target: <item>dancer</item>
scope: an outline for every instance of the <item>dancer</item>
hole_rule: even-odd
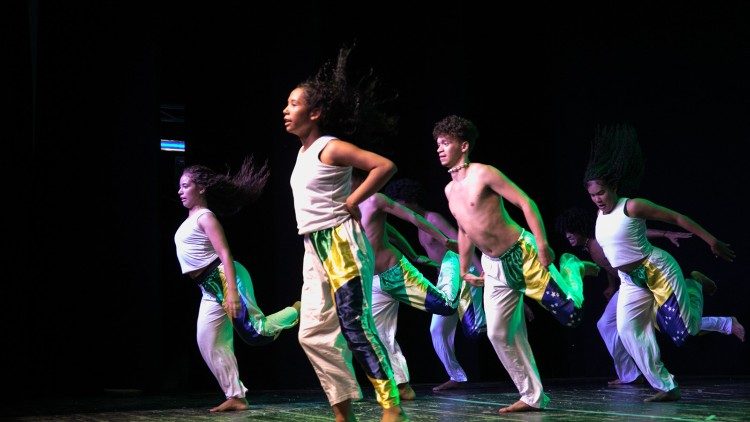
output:
[[[654,331],[654,318],[662,332],[668,335],[677,346],[683,345],[689,335],[696,335],[701,329],[704,291],[708,292],[716,287],[708,279],[698,276],[697,280],[685,279],[679,265],[669,253],[652,245],[645,236],[647,219],[676,225],[704,240],[715,256],[731,262],[736,256],[730,245],[721,241],[689,217],[645,199],[622,196],[638,187],[643,170],[643,161],[635,130],[629,125],[619,124],[597,128],[584,180],[588,194],[598,209],[595,231],[595,237],[612,267],[617,270],[621,282],[616,314],[617,332],[627,353],[632,357],[648,382],[658,393],[644,400],[649,402],[674,401],[680,398],[679,386],[660,360],[660,354]]]
[[[616,313],[620,281],[617,271],[612,268],[594,234],[595,215],[580,208],[569,208],[559,215],[556,221],[556,227],[559,233],[566,237],[571,246],[578,248],[589,255],[594,262],[605,270],[608,282],[608,286],[603,293],[608,302],[602,315],[597,323],[597,327],[604,342],[614,362],[615,371],[618,378],[607,382],[612,386],[632,383],[642,379],[642,375],[635,362],[625,349],[617,333]],[[705,317],[701,318],[701,331],[716,331],[727,335],[732,334],[744,343],[745,329],[735,317]],[[692,233],[663,230],[648,229],[645,234],[649,238],[665,238],[670,240],[674,245],[679,247],[679,239],[692,237]],[[701,279],[707,280],[707,285],[715,286],[714,282],[698,271],[692,271],[691,275],[694,280]]]
[[[458,238],[461,276],[464,280],[475,285],[484,285],[484,304],[487,321],[488,336],[497,354],[521,395],[521,399],[511,405],[500,409],[500,413],[536,410],[544,408],[550,400],[543,391],[539,375],[528,340],[522,305],[524,295],[534,299],[564,325],[575,326],[582,320],[582,276],[597,273],[599,268],[593,263],[582,262],[569,253],[560,258],[561,272],[553,264],[553,252],[548,244],[545,229],[535,202],[506,176],[493,166],[468,162],[469,154],[479,134],[472,121],[456,116],[448,116],[436,124],[433,131],[440,163],[447,168],[452,180],[445,188],[450,210],[458,222]],[[506,211],[504,204],[505,199],[522,210],[531,233],[519,226]],[[475,245],[482,251],[483,278],[472,275],[468,271]]]
[[[456,241],[448,237],[420,215],[380,193],[376,193],[359,204],[362,226],[373,247],[375,259],[375,273],[372,290],[372,311],[378,332],[387,350],[399,391],[402,400],[412,400],[417,396],[409,383],[410,379],[407,362],[395,337],[397,329],[399,302],[436,315],[451,315],[456,313],[459,296],[459,281],[457,277],[445,277],[442,273],[438,280],[437,286],[428,281],[407,259],[401,251],[392,244],[391,237],[408,251],[411,247],[395,228],[387,224],[387,215],[392,215],[413,224],[446,248],[456,250]],[[354,170],[352,178],[354,189],[363,181],[365,174],[358,170]]]
[[[197,341],[202,356],[224,392],[226,400],[210,412],[246,410],[249,406],[245,396],[247,390],[239,378],[239,373],[233,346],[233,327],[243,341],[251,345],[261,345],[273,341],[283,329],[291,328],[298,323],[300,302],[266,317],[256,303],[252,281],[248,272],[239,262],[234,261],[221,224],[214,213],[221,215],[230,215],[237,212],[245,203],[255,199],[260,193],[268,178],[268,171],[266,165],[257,170],[253,167],[252,158],[247,158],[238,173],[232,177],[218,174],[205,166],[197,165],[186,168],[181,175],[178,193],[184,207],[189,210],[188,216],[174,235],[178,258],[183,274],[188,274],[199,286],[203,293],[197,322]]]
[[[375,389],[377,400],[383,409],[383,421],[408,420],[400,405],[400,399],[388,356],[375,328],[371,307],[374,258],[371,246],[359,223],[360,215],[358,205],[380,189],[397,170],[390,160],[336,137],[353,135],[361,116],[360,112],[370,99],[349,85],[346,66],[350,48],[341,48],[336,63],[326,63],[314,77],[298,85],[291,93],[283,113],[286,131],[297,136],[302,143],[291,178],[295,210],[299,234],[303,235],[305,247],[299,341],[316,372],[334,413],[336,421],[356,421],[350,401],[363,397],[350,362],[353,353]],[[351,190],[351,175],[353,166],[369,173],[358,189]]]
[[[443,242],[436,241],[430,233],[420,229],[418,233],[418,240],[432,262],[440,262],[439,279],[455,279],[460,285],[460,299],[457,313],[445,316],[433,313],[430,328],[431,337],[434,349],[449,376],[449,380],[433,388],[434,392],[456,389],[464,386],[468,381],[468,376],[456,358],[454,339],[457,325],[460,319],[465,336],[474,339],[486,332],[486,322],[482,305],[482,287],[473,286],[460,279],[458,254],[449,250]],[[423,193],[422,185],[415,180],[405,178],[393,181],[386,186],[385,194],[417,213],[450,238],[456,238],[457,230],[440,213],[426,209],[420,204]],[[476,275],[480,274],[481,265],[477,256],[473,255],[469,271]],[[533,318],[533,314],[526,304],[524,304],[527,314]]]

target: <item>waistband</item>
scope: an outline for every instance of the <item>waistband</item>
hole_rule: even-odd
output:
[[[194,280],[198,285],[202,285],[211,275],[215,271],[218,266],[222,264],[221,259],[217,257],[216,259],[211,262],[208,266],[204,267],[204,269],[199,276],[194,279]]]
[[[402,268],[404,263],[404,261],[408,262],[408,259],[404,256],[402,255],[397,262],[397,263],[385,270],[379,273],[375,274],[376,276],[383,277],[391,273],[401,273],[403,272]]]

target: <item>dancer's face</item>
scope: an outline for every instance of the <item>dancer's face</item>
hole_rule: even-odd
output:
[[[586,237],[582,235],[577,233],[565,232],[565,236],[569,243],[572,247],[584,246],[586,241]]]
[[[439,135],[436,140],[438,157],[442,166],[450,168],[462,163],[463,153],[467,151],[469,142],[461,141],[449,135]]]
[[[303,88],[295,88],[290,94],[288,98],[287,105],[283,110],[284,124],[286,131],[301,137],[306,133],[315,122],[317,118],[317,113],[313,113],[308,106]]]
[[[200,205],[205,205],[205,199],[203,195],[203,189],[194,182],[188,174],[183,174],[180,179],[179,185],[178,194],[184,207],[190,209]]]
[[[616,204],[619,198],[615,189],[606,184],[601,180],[597,179],[586,182],[586,187],[592,201],[603,214],[609,214]]]

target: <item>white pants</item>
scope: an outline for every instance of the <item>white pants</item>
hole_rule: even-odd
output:
[[[444,368],[452,381],[461,382],[467,381],[467,377],[465,372],[456,358],[454,340],[456,329],[459,319],[458,314],[454,314],[449,316],[444,316],[433,314],[431,322],[430,329],[433,347]]]
[[[462,303],[459,303],[459,310],[456,314],[445,316],[433,314],[431,321],[430,330],[433,347],[451,381],[464,382],[468,380],[465,372],[458,361],[455,352],[455,346],[454,342],[456,330],[460,317]],[[441,286],[463,286],[460,277],[460,262],[457,254],[447,251],[441,263],[437,286],[452,298],[456,294],[451,291],[447,291]],[[469,270],[472,274],[478,275],[482,272],[471,266]]]
[[[452,273],[441,271],[437,286],[430,283],[403,255],[397,264],[373,277],[372,292],[372,312],[376,327],[381,340],[387,350],[396,383],[401,384],[408,382],[410,378],[406,360],[395,338],[397,329],[399,301],[415,308],[429,312],[446,313],[450,312],[455,315],[459,300],[460,285],[458,277]],[[457,255],[455,261],[458,262]]]
[[[381,340],[387,351],[393,372],[394,378],[397,384],[401,384],[409,382],[410,378],[407,362],[399,345],[395,338],[397,330],[399,302],[390,295],[381,289],[380,278],[378,275],[374,275],[372,289],[372,312],[376,328]]]
[[[626,383],[634,381],[641,373],[636,363],[625,348],[617,332],[617,307],[620,291],[618,290],[610,299],[602,315],[597,323],[597,327],[604,342],[614,362],[615,370],[619,380]]]
[[[247,389],[240,380],[237,362],[233,348],[233,327],[222,305],[215,300],[204,296],[200,304],[197,325],[197,341],[201,355],[218,382],[226,398],[244,398]]]
[[[233,348],[234,333],[232,324],[222,305],[211,295],[204,290],[199,309],[197,324],[197,341],[202,357],[217,380],[227,398],[234,397],[240,398],[245,396],[246,389],[239,379],[238,367]],[[264,315],[256,303],[251,279],[246,269],[238,263],[234,262],[237,276],[237,286],[242,290],[240,294],[254,323],[253,326],[262,327],[261,334],[276,338],[282,330],[292,328],[297,324],[298,314],[297,310],[291,307],[287,307],[271,315]]]
[[[389,408],[399,405],[400,401],[387,353],[377,333],[371,310],[372,288],[372,251],[364,232],[354,220],[350,219],[338,226],[307,235],[304,239],[305,251],[303,262],[303,282],[300,319],[299,341],[317,375],[331,405],[337,404],[347,400],[359,400],[362,396],[352,364],[353,354],[375,389],[376,398],[382,407]]]
[[[522,402],[536,408],[544,408],[550,400],[543,391],[539,374],[528,339],[523,307],[523,293],[508,286],[501,261],[482,255],[482,264],[485,274],[484,296],[483,297],[487,322],[487,332],[491,343],[503,365],[520,393]]]
[[[617,305],[619,294],[619,289],[610,299],[602,315],[597,323],[597,327],[610,355],[613,359],[615,369],[618,379],[626,383],[634,381],[641,373],[635,361],[626,350],[617,332]],[[725,334],[731,334],[732,326],[732,321],[731,317],[701,317],[701,331],[713,331]]]
[[[654,295],[648,288],[638,287],[628,280],[623,279],[619,291],[619,297],[617,303],[617,331],[624,347],[651,386],[662,391],[670,391],[676,387],[676,383],[672,374],[670,374],[660,359],[660,352],[655,335],[654,317],[655,303]]]

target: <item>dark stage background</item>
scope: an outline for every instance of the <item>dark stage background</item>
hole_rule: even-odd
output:
[[[235,169],[247,153],[269,161],[274,175],[260,201],[224,223],[234,255],[252,272],[259,305],[269,313],[293,302],[299,296],[302,243],[296,229],[288,180],[300,142],[284,132],[281,113],[290,90],[346,42],[358,40],[355,64],[372,67],[399,95],[400,135],[378,149],[399,165],[397,177],[417,177],[428,189],[428,206],[449,216],[442,191],[449,178],[437,160],[431,130],[435,121],[453,112],[476,121],[481,135],[472,159],[497,166],[538,202],[557,256],[568,249],[552,225],[557,214],[570,205],[592,207],[581,182],[593,129],[597,122],[630,121],[637,129],[648,164],[640,195],[687,214],[736,249],[735,263],[716,262],[704,242],[694,237],[678,248],[656,241],[676,256],[686,272],[697,268],[718,280],[719,292],[706,300],[705,315],[735,315],[750,327],[747,234],[742,204],[748,195],[745,150],[750,133],[748,118],[750,59],[747,2],[650,4],[614,3],[587,8],[536,5],[525,9],[500,6],[501,14],[464,5],[426,10],[403,3],[380,3],[365,13],[354,12],[350,3],[310,2],[259,7],[248,2],[223,2],[191,6],[175,1],[140,8],[119,2],[74,2],[29,1],[10,4],[8,85],[12,103],[4,151],[8,264],[5,283],[3,385],[18,395],[72,394],[131,389],[154,392],[219,389],[199,355],[194,337],[199,290],[179,273],[172,236],[186,214],[175,195],[181,161]],[[587,283],[587,319],[579,329],[563,329],[535,303],[529,334],[542,378],[614,377],[611,361],[594,325],[604,306],[604,275]],[[243,380],[250,389],[316,387],[318,382],[296,339],[296,328],[264,348],[235,344]],[[693,338],[679,350],[660,337],[664,362],[675,375],[750,375],[748,348],[733,337],[714,334]],[[437,383],[447,379],[430,343],[428,315],[402,307],[398,337],[416,383]],[[467,341],[459,331],[456,337],[459,358],[474,381],[509,380],[487,340]],[[184,125],[161,122],[161,104],[184,104]],[[161,137],[186,139],[187,154],[159,151]],[[396,223],[416,245],[416,229]],[[511,207],[511,214],[523,224],[522,214]]]

